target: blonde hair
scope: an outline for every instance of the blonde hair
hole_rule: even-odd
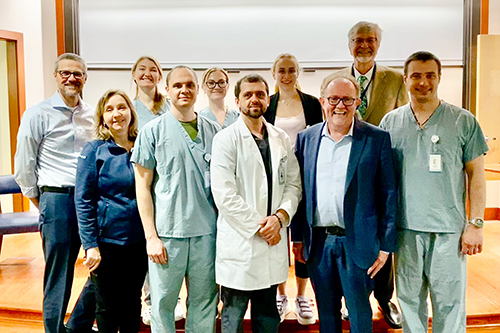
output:
[[[283,53],[279,55],[278,55],[276,59],[275,59],[271,69],[273,74],[275,74],[278,62],[284,59],[288,59],[292,61],[294,63],[297,73],[300,73],[301,69],[301,68],[297,59],[295,56],[289,53]],[[299,80],[297,79],[295,86],[300,92],[301,90]],[[275,93],[279,93],[279,87],[276,83],[275,86]]]
[[[156,114],[163,109],[166,102],[166,97],[158,91],[158,85],[155,88],[155,94],[153,100],[153,106],[151,111]],[[132,68],[132,74],[134,74],[136,70],[139,63],[143,60],[149,60],[154,63],[158,70],[160,81],[161,81],[163,77],[163,73],[162,68],[158,60],[153,57],[149,56],[141,56],[135,63]],[[138,86],[134,79],[136,87],[136,93],[134,99],[138,98],[139,87]]]
[[[113,137],[104,121],[103,115],[106,109],[106,105],[110,98],[116,95],[122,96],[130,110],[131,114],[131,120],[129,126],[128,133],[128,137],[130,141],[135,141],[138,131],[138,124],[137,115],[134,107],[130,99],[124,91],[117,89],[111,89],[104,93],[104,95],[98,100],[97,106],[95,110],[94,121],[94,127],[95,137],[100,140],[108,140]]]
[[[210,75],[215,72],[221,72],[226,78],[226,80],[229,84],[229,76],[226,70],[222,68],[218,67],[213,67],[208,69],[203,73],[202,80],[202,85],[205,85]]]

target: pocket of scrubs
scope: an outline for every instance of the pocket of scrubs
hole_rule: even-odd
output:
[[[285,156],[280,159],[280,161],[278,171],[279,186],[285,184],[286,178],[286,170],[287,156]]]

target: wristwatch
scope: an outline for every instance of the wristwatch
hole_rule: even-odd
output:
[[[475,218],[468,221],[468,224],[470,224],[478,228],[483,228],[484,224],[484,219],[479,217],[477,218]]]

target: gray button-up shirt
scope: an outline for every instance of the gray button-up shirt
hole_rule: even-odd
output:
[[[62,187],[75,185],[77,158],[84,146],[92,137],[94,108],[80,100],[79,106],[73,108],[67,107],[57,91],[52,97],[26,110],[22,118],[17,139],[17,149],[15,157],[15,178],[25,196],[30,198],[39,197],[39,187],[44,186]]]

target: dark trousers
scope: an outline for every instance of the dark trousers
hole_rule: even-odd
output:
[[[91,279],[96,288],[96,295],[97,305],[96,316],[100,333],[120,332],[121,333],[136,333],[140,331],[141,313],[141,299],[142,289],[148,266],[148,260],[145,240],[131,245],[120,245],[105,243],[100,243],[99,247],[102,259],[97,269],[91,273]]]
[[[80,294],[76,304],[66,325],[68,332],[75,333],[86,333],[91,332],[95,320],[96,304],[96,295],[95,287],[92,282],[91,278],[89,277],[81,293]]]
[[[45,261],[44,280],[43,314],[45,333],[65,333],[64,320],[70,296],[74,274],[74,268],[81,244],[79,236],[73,194],[67,193],[61,193],[45,192],[40,195],[40,230]]]
[[[249,300],[251,303],[251,318],[252,332],[257,333],[277,333],[280,322],[280,317],[277,310],[276,301],[277,285],[274,285],[269,288],[260,290],[245,291],[228,288],[222,286],[221,290],[223,305],[221,320],[222,333],[243,333],[243,323],[244,315],[247,309]]]
[[[372,313],[369,298],[370,294],[373,289],[373,282],[367,274],[367,269],[362,269],[356,265],[352,259],[346,255],[345,247],[346,237],[326,234],[313,229],[313,238],[311,251],[307,264],[310,277],[315,293],[318,310],[321,333],[342,333],[342,324],[340,312],[342,295],[344,295],[349,313],[351,333],[361,333],[372,332]]]
[[[393,254],[391,253],[382,269],[378,272],[374,279],[375,284],[374,291],[374,296],[377,300],[379,304],[385,305],[391,300],[394,290],[394,283]]]
[[[309,277],[308,271],[307,269],[307,265],[296,260],[295,261],[295,273],[296,277],[304,279],[308,279]]]

